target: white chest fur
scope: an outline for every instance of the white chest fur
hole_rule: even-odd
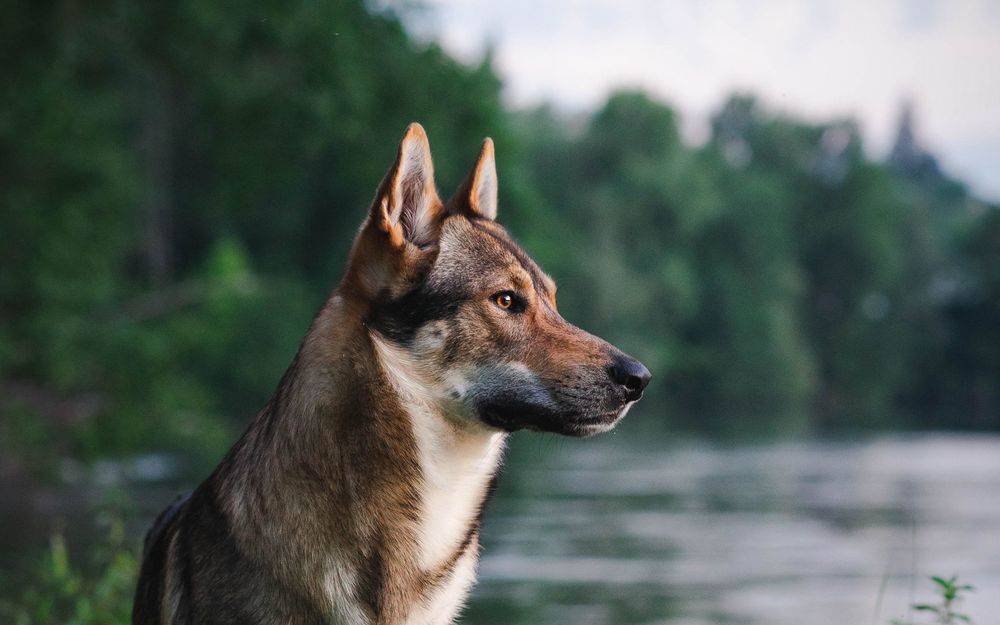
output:
[[[471,433],[459,431],[436,415],[418,414],[414,415],[414,433],[418,443],[423,477],[421,493],[422,505],[420,537],[422,567],[430,571],[452,557],[465,539],[478,514],[490,481],[495,473],[503,447],[504,435],[498,432],[481,432]]]
[[[375,338],[376,350],[384,368],[405,406],[409,415],[421,469],[421,512],[418,533],[418,561],[424,571],[435,571],[449,561],[467,538],[483,504],[487,489],[501,459],[505,440],[505,434],[474,423],[462,423],[444,415],[442,401],[446,401],[447,390],[422,377],[419,368],[405,351]],[[460,608],[474,581],[478,554],[476,549],[469,549],[455,562],[450,576],[434,592],[431,598],[407,620],[407,625],[444,625],[450,623]]]

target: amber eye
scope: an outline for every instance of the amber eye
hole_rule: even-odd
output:
[[[491,296],[492,302],[501,309],[510,313],[518,313],[523,312],[526,308],[526,303],[524,299],[516,293],[512,291],[501,291]]]

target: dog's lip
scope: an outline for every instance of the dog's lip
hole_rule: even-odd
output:
[[[495,406],[487,406],[479,409],[480,418],[488,424],[505,430],[512,431],[518,428],[517,418],[506,414],[502,408]]]
[[[616,421],[611,421],[609,422],[604,422],[581,424],[574,425],[573,430],[573,434],[579,437],[587,437],[607,432],[614,428]]]
[[[573,421],[567,423],[569,432],[578,437],[587,437],[607,432],[613,429],[620,422],[624,415],[625,409],[620,410],[581,420]]]
[[[566,425],[576,423],[580,416],[576,413],[560,413],[549,408],[526,405],[515,405],[495,404],[481,406],[478,411],[482,420],[489,425],[510,432],[522,429],[542,431],[547,431],[546,425]]]
[[[612,428],[623,419],[635,401],[630,401],[621,407],[615,410],[593,417],[578,421],[577,424],[586,429],[594,429],[595,433],[608,430]]]
[[[578,412],[568,412],[557,415],[553,413],[545,414],[542,410],[536,414],[527,406],[488,405],[479,408],[480,418],[488,425],[509,432],[513,432],[522,429],[537,431],[549,431],[583,437],[587,437],[611,430],[621,421],[635,401],[629,401],[616,409],[595,414],[582,414]]]
[[[621,421],[622,421],[631,408],[639,400],[631,400],[624,403],[621,407],[594,417],[579,421],[578,424],[587,436],[608,431],[614,428]]]
[[[642,396],[641,391],[638,397],[630,396],[622,385],[615,385],[606,389],[603,401],[595,397],[596,402],[577,407],[574,402],[558,402],[538,403],[517,397],[482,398],[486,401],[477,402],[475,408],[480,420],[489,426],[511,432],[522,429],[561,432],[583,430],[597,432],[614,427]]]

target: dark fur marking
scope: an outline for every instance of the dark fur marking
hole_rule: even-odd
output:
[[[376,622],[383,609],[383,599],[386,578],[385,563],[382,557],[383,547],[380,540],[368,557],[360,574],[360,580],[357,587],[358,600],[368,609],[371,616]]]
[[[180,554],[178,566],[183,590],[183,596],[188,600],[180,602],[181,614],[176,614],[175,619],[180,623],[192,623],[193,612],[196,606],[195,602],[197,597],[195,593],[195,587],[191,563],[192,553],[191,545],[190,526],[182,524],[177,531],[177,537],[179,542],[178,549]]]
[[[437,292],[430,289],[425,282],[395,300],[388,298],[387,294],[382,294],[372,306],[366,321],[369,326],[391,341],[404,345],[410,345],[419,328],[432,321],[454,317],[464,298],[464,294],[459,292]]]

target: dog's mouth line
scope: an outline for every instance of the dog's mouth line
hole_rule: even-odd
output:
[[[480,410],[481,415],[489,422],[499,425],[506,425],[523,427],[525,421],[529,421],[534,417],[542,416],[548,418],[557,417],[561,420],[571,420],[578,417],[578,413],[566,413],[558,414],[550,410],[542,409],[532,409],[528,407],[518,407],[488,406]]]
[[[492,406],[481,408],[479,412],[484,421],[491,425],[505,429],[540,429],[533,424],[534,417],[543,416],[548,420],[556,420],[567,426],[584,429],[599,429],[615,423],[623,417],[633,402],[628,402],[621,407],[594,415],[583,414],[578,411],[558,413],[547,410],[533,410],[527,407],[506,407]]]

